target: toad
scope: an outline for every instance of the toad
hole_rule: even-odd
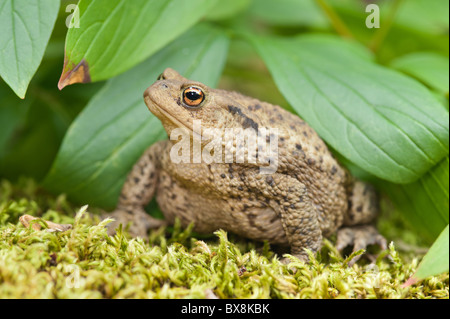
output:
[[[233,92],[211,88],[201,83],[185,78],[169,67],[144,93],[144,100],[150,111],[160,119],[169,137],[178,129],[186,131],[192,141],[200,136],[199,151],[204,151],[208,144],[202,140],[202,133],[209,129],[215,129],[215,137],[224,137],[227,128],[249,130],[258,133],[263,130],[276,132],[277,150],[276,171],[261,171],[262,164],[254,161],[228,161],[223,155],[216,161],[202,159],[195,161],[192,153],[186,161],[174,160],[174,147],[180,141],[172,139],[156,143],[146,150],[134,166],[123,186],[116,210],[107,216],[116,219],[110,225],[109,232],[113,233],[118,224],[129,225],[130,235],[146,237],[149,229],[173,223],[177,217],[185,227],[193,222],[195,232],[210,233],[220,228],[251,239],[289,246],[291,253],[302,260],[308,259],[305,247],[316,253],[320,249],[323,238],[337,232],[337,248],[342,250],[345,246],[353,245],[354,250],[364,249],[367,245],[377,244],[386,250],[386,241],[371,224],[377,214],[378,204],[375,190],[369,185],[352,177],[338,162],[315,131],[302,119],[278,106]],[[165,220],[156,219],[145,212],[144,208],[155,195]],[[234,154],[242,144],[224,141],[214,144],[214,152],[218,150],[226,154]],[[196,125],[200,120],[201,126]]]

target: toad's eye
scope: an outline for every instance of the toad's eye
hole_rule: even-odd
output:
[[[165,80],[164,74],[163,73],[159,75],[157,79],[158,81],[161,80]]]
[[[205,94],[204,93],[201,89],[197,87],[192,86],[187,88],[186,88],[183,93],[183,100],[186,105],[190,107],[197,107],[203,102],[205,98]]]

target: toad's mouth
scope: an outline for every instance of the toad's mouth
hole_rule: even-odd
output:
[[[179,120],[171,113],[165,109],[155,102],[147,92],[145,92],[144,100],[149,110],[162,121],[164,120],[157,115],[161,113],[161,116],[173,123],[176,127],[187,130],[192,133],[195,138],[199,138],[201,140],[202,135],[201,126],[198,131],[194,129],[192,123],[187,124]]]

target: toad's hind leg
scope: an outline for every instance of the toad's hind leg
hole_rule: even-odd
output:
[[[266,188],[267,190],[264,195],[270,198],[274,209],[280,218],[283,229],[291,250],[291,254],[304,261],[308,261],[308,255],[305,249],[309,249],[315,253],[319,250],[322,244],[322,233],[319,223],[317,210],[309,196],[306,186],[296,179],[288,175],[279,174],[275,174],[264,178],[260,178],[252,182],[266,183],[264,186],[260,185],[258,189]],[[249,179],[250,185],[253,180]]]
[[[348,194],[349,204],[348,210],[344,220],[344,227],[338,230],[337,237],[336,248],[341,251],[347,246],[352,245],[354,251],[365,249],[370,245],[375,244],[379,245],[382,250],[387,249],[387,243],[385,238],[379,234],[375,227],[371,225],[375,220],[379,211],[379,206],[378,197],[375,190],[372,186],[357,180],[355,180],[349,188]],[[362,256],[360,255],[354,258],[351,263],[354,263]]]
[[[122,188],[118,204],[116,210],[111,213],[101,215],[104,218],[113,218],[114,222],[108,224],[108,234],[112,235],[115,234],[115,229],[121,224],[125,227],[129,224],[128,232],[134,237],[141,237],[146,238],[148,230],[153,228],[157,228],[165,224],[165,221],[154,218],[145,212],[144,208],[150,201],[154,195],[157,183],[158,177],[156,166],[157,157],[161,152],[165,142],[160,142],[153,145],[144,152],[129,174]]]
[[[367,224],[373,222],[376,218],[378,214],[379,210],[379,203],[377,194],[374,188],[370,185],[365,183],[358,180],[354,180],[348,188],[347,195],[348,193],[348,210],[345,216],[344,221],[344,225],[350,226],[357,225]]]

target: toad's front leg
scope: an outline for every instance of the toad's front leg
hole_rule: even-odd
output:
[[[157,228],[161,226],[165,225],[165,221],[154,218],[145,212],[144,207],[150,202],[154,195],[158,179],[157,162],[158,156],[160,155],[165,142],[158,142],[145,151],[133,168],[129,174],[122,188],[118,204],[116,210],[111,213],[102,215],[103,218],[112,218],[116,220],[108,225],[108,234],[112,235],[115,234],[116,229],[121,223],[124,227],[129,225],[128,232],[134,237],[141,237],[146,238],[149,229]]]

